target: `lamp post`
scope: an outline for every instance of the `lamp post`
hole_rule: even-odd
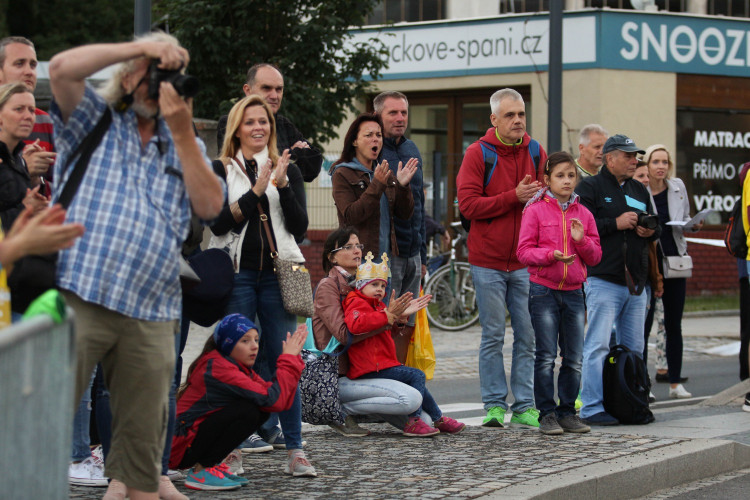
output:
[[[548,83],[549,87],[548,118],[548,128],[547,151],[552,152],[561,150],[562,110],[562,21],[563,1],[550,1],[549,43]]]
[[[135,0],[134,17],[134,34],[138,36],[150,33],[151,29],[151,0]]]

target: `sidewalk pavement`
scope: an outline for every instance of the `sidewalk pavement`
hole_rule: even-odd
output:
[[[499,429],[470,425],[459,435],[442,435],[432,438],[408,438],[387,424],[365,424],[373,433],[365,438],[344,438],[326,426],[304,426],[305,451],[318,472],[318,478],[293,478],[281,472],[287,456],[283,451],[243,455],[245,475],[250,481],[249,486],[230,492],[197,492],[186,489],[181,480],[175,483],[179,490],[193,498],[239,499],[252,498],[545,498],[635,498],[662,489],[750,466],[750,413],[741,411],[741,396],[750,389],[750,381],[745,381],[698,405],[674,407],[655,410],[656,422],[645,426],[594,427],[591,433],[581,435],[543,436],[536,429],[516,428]],[[475,376],[480,329],[475,327],[462,332],[433,331],[437,363],[435,381],[467,373]],[[719,342],[730,343],[738,339],[739,321],[736,315],[683,319],[685,342],[699,349]],[[71,487],[71,498],[90,499],[102,497],[103,489]],[[194,331],[190,343],[201,347],[208,333]],[[186,351],[185,367],[193,360]],[[452,405],[445,405],[449,415]]]

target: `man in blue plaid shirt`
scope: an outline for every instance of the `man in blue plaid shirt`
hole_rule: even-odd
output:
[[[60,253],[56,281],[76,313],[77,345],[76,402],[80,397],[97,362],[101,362],[111,395],[113,422],[111,450],[106,461],[106,475],[127,485],[130,498],[158,498],[161,457],[165,440],[168,392],[174,368],[174,339],[181,308],[179,261],[180,248],[189,231],[190,206],[201,219],[210,220],[219,214],[225,197],[222,183],[213,173],[202,142],[195,135],[190,107],[169,82],[160,83],[158,101],[149,97],[149,62],[159,58],[161,70],[179,70],[187,65],[190,55],[172,36],[156,33],[126,43],[87,45],[57,54],[50,63],[50,83],[54,99],[50,111],[55,127],[55,141],[58,153],[55,169],[56,184],[53,199],[57,199],[75,164],[74,150],[94,128],[108,106],[112,112],[112,122],[92,156],[82,182],[68,210],[67,221],[82,223],[86,232],[73,247]],[[109,66],[120,63],[108,83],[97,94],[84,79]]]

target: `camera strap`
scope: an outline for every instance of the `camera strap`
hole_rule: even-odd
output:
[[[645,287],[646,281],[639,287],[637,286],[629,269],[627,263],[627,233],[623,231],[623,261],[624,265],[625,275],[626,284],[628,288],[630,294],[636,296],[641,295]]]

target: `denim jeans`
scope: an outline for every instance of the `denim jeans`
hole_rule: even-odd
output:
[[[481,396],[486,410],[492,407],[508,408],[506,401],[508,389],[503,361],[503,349],[505,334],[505,311],[507,305],[511,318],[511,324],[514,334],[512,357],[511,378],[510,382],[515,401],[511,408],[513,412],[521,413],[534,406],[534,391],[533,386],[535,339],[529,311],[529,275],[526,268],[510,272],[506,272],[472,265],[471,270],[476,291],[482,335],[479,352],[479,371]]]
[[[558,418],[575,414],[575,402],[580,388],[585,320],[585,307],[582,289],[572,290],[556,290],[531,282],[530,287],[530,294],[529,308],[535,332],[536,346],[534,377],[534,393],[536,405],[541,417],[554,412]],[[557,388],[560,405],[556,405],[554,397],[554,371],[558,348],[558,341],[562,359]]]
[[[417,390],[422,395],[422,405],[409,415],[411,416],[420,416],[423,410],[429,415],[433,422],[436,421],[442,417],[442,413],[432,396],[426,388],[426,380],[424,372],[415,368],[399,365],[375,372],[371,372],[361,376],[360,379],[389,379],[401,382]]]
[[[586,302],[588,318],[588,327],[584,342],[582,378],[582,392],[581,396],[583,405],[580,412],[581,418],[586,418],[603,411],[603,384],[602,380],[603,364],[609,349],[610,336],[614,324],[616,324],[616,343],[624,345],[637,354],[642,354],[644,343],[644,326],[648,297],[644,292],[637,296],[630,295],[628,288],[596,277],[589,277],[586,284]]]
[[[277,359],[282,351],[282,342],[286,340],[286,334],[296,329],[296,317],[284,309],[277,277],[271,269],[260,271],[243,269],[235,275],[234,286],[227,308],[227,314],[240,313],[252,320],[256,320],[260,335],[260,345],[257,359],[253,369],[265,380],[270,381],[275,376]],[[302,448],[301,428],[301,401],[297,389],[291,409],[276,414],[272,414],[259,431],[260,437],[267,438],[272,434],[279,420],[285,437],[287,450]]]
[[[71,459],[75,462],[80,462],[91,456],[90,439],[91,392],[92,387],[96,371],[94,370],[91,375],[91,380],[81,399],[73,420],[72,454]]]
[[[352,380],[347,377],[339,377],[339,397],[344,413],[348,415],[373,415],[381,417],[387,422],[399,429],[403,429],[407,421],[406,416],[412,414],[419,409],[422,403],[422,395],[414,388],[404,383],[395,380],[382,378],[360,378]]]

